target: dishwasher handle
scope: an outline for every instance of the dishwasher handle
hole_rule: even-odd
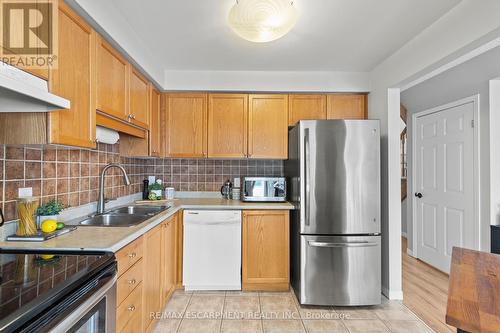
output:
[[[184,225],[223,225],[240,224],[241,222],[240,220],[236,220],[216,221],[192,221],[186,220],[188,221],[184,221]]]

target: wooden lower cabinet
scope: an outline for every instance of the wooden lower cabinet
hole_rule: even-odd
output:
[[[176,287],[176,280],[177,252],[176,248],[177,244],[176,240],[177,216],[176,214],[162,223],[162,245],[161,249],[162,265],[161,288],[161,294],[162,304],[166,303],[172,294]]]
[[[124,273],[120,277],[117,282],[117,305],[120,305],[143,280],[143,272],[144,268],[142,259],[141,259],[136,263]]]
[[[116,307],[117,305],[116,322],[116,332],[125,332],[136,333],[143,331],[143,263],[143,237],[140,237],[117,252],[116,257],[118,265],[117,296]]]
[[[162,282],[162,267],[163,265],[161,252],[162,244],[162,225],[156,227],[144,235],[144,265],[146,273],[143,280],[143,323],[144,331],[148,331],[152,330],[148,327],[152,324],[154,317],[150,314],[160,311],[163,302],[163,298],[161,294]]]
[[[140,237],[126,246],[116,253],[116,259],[118,263],[118,275],[119,277],[128,270],[138,261],[143,257],[143,239],[144,238]]]
[[[162,311],[176,287],[178,255],[177,251],[178,245],[177,214],[167,219],[144,235],[128,245],[116,253],[118,264],[117,298],[117,332],[149,332],[154,329],[156,314]]]
[[[242,243],[242,289],[249,291],[261,290],[264,291],[284,291],[289,290],[289,211],[279,210],[268,210],[258,211],[251,210],[243,212]]]
[[[116,325],[116,332],[138,333],[142,333],[143,329],[142,313],[143,303],[142,297],[143,293],[143,285],[141,282],[121,304],[117,306]]]
[[[177,213],[176,228],[176,256],[177,260],[176,265],[176,288],[179,289],[183,287],[182,279],[183,275],[183,218],[183,211],[181,210]]]

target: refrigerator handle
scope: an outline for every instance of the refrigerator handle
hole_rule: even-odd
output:
[[[305,215],[305,225],[309,226],[310,224],[309,214],[310,202],[309,180],[310,178],[310,157],[309,134],[309,130],[307,127],[304,131],[304,168],[305,176],[303,181],[304,183],[304,188],[305,204],[303,207]]]
[[[378,243],[374,242],[356,242],[336,243],[326,242],[308,241],[309,246],[314,247],[330,247],[328,248],[337,247],[371,247],[378,246]]]

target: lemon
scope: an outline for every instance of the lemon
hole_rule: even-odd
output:
[[[42,222],[41,227],[42,232],[46,233],[50,233],[56,230],[57,228],[57,221],[53,220],[46,220]]]
[[[54,255],[44,254],[45,255],[40,255],[40,258],[44,260],[49,260],[54,258]]]

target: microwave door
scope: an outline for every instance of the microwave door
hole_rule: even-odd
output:
[[[284,184],[277,181],[274,181],[270,183],[269,192],[270,190],[271,195],[267,195],[271,197],[276,197],[276,198],[285,196],[285,188]]]

